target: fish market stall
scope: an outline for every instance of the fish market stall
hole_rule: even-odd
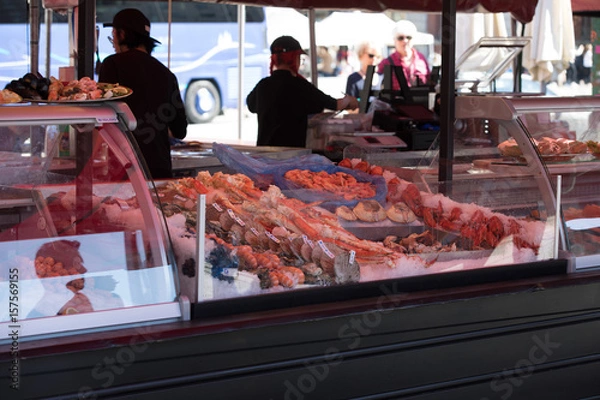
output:
[[[13,335],[0,341],[1,385],[1,398],[72,397],[154,398],[167,396],[229,398],[359,397],[465,398],[502,395],[510,388],[516,399],[559,392],[567,379],[570,393],[581,397],[593,395],[599,364],[593,359],[595,339],[589,332],[597,326],[595,295],[600,285],[593,246],[575,247],[574,243],[592,243],[595,227],[583,227],[584,239],[573,239],[572,231],[582,232],[581,226],[562,227],[561,204],[583,205],[584,195],[566,189],[558,201],[553,178],[518,114],[520,101],[476,96],[461,107],[460,119],[486,117],[500,126],[498,141],[510,133],[522,155],[514,161],[516,169],[478,182],[485,174],[470,174],[455,185],[435,185],[426,173],[379,165],[356,158],[334,162],[318,154],[300,154],[280,159],[245,153],[229,146],[213,144],[210,151],[225,168],[170,180],[152,182],[134,152],[131,113],[121,102],[61,104],[19,104],[0,106],[0,128],[18,142],[31,147],[9,147],[2,149],[0,259],[0,326]],[[69,132],[74,141],[74,154],[60,154],[60,136],[54,132]],[[578,103],[591,117],[600,107],[595,98]],[[523,376],[521,360],[529,354],[535,373]],[[577,176],[595,169],[591,159],[574,168]],[[347,377],[360,373],[366,378],[349,382]],[[559,104],[542,104],[539,108],[547,110]],[[592,216],[582,209],[585,224]],[[584,201],[598,201],[593,192]]]

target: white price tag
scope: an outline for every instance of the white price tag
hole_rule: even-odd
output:
[[[326,255],[330,258],[334,260],[335,256],[326,246],[322,240],[320,240],[317,242],[318,244]]]

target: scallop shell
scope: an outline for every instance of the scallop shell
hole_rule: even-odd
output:
[[[403,223],[410,223],[416,220],[416,216],[412,210],[403,202],[399,202],[392,205],[386,212],[387,217],[391,220],[396,222]]]
[[[347,221],[356,221],[357,217],[351,209],[347,206],[341,206],[336,208],[335,214],[339,217]]]
[[[359,220],[367,222],[378,222],[386,219],[387,215],[385,210],[381,204],[375,200],[365,200],[360,202],[354,207],[353,211]]]

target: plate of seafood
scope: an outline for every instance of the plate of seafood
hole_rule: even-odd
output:
[[[68,82],[61,82],[51,77],[51,83],[48,92],[48,98],[40,100],[31,100],[29,101],[40,103],[76,103],[103,102],[107,101],[120,100],[129,96],[133,93],[132,89],[118,84],[104,83],[96,82],[89,78],[85,77],[81,79]]]
[[[549,138],[545,137],[538,140],[534,138],[534,143],[540,153],[541,159],[545,162],[564,162],[571,161],[574,157],[584,155],[589,152],[587,143],[579,141],[562,138]],[[519,162],[523,162],[524,160],[521,150],[514,139],[511,138],[498,145],[498,149],[503,156],[513,158]]]

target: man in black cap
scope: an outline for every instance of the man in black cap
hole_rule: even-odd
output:
[[[257,146],[275,146],[306,147],[307,121],[310,114],[320,113],[325,109],[335,110],[354,109],[358,107],[357,99],[347,95],[343,98],[336,99],[326,94],[314,86],[298,73],[301,62],[301,55],[305,53],[297,40],[290,36],[281,36],[273,41],[271,45],[271,55],[270,76],[262,79],[255,87],[247,97],[247,104],[250,111],[257,114],[258,122],[258,129]]]
[[[181,140],[186,136],[187,120],[176,77],[166,66],[150,55],[159,42],[150,36],[150,22],[140,10],[130,8],[119,11],[114,17],[112,22],[103,25],[113,27],[111,41],[116,53],[107,57],[103,62],[99,74],[99,82],[108,83],[118,83],[131,89],[133,93],[124,100],[130,107],[137,120],[137,128],[133,133],[153,179],[173,178],[169,135]]]

